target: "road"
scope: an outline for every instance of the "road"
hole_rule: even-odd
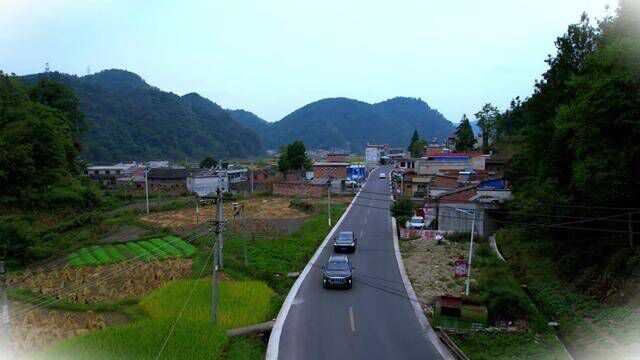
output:
[[[353,231],[358,239],[358,251],[350,257],[354,267],[354,287],[349,290],[328,290],[321,287],[321,267],[333,252],[330,242],[324,249],[316,262],[302,282],[283,324],[278,349],[278,359],[287,359],[438,359],[442,357],[425,333],[408,298],[395,255],[391,220],[388,209],[390,205],[390,193],[388,180],[379,179],[379,172],[389,173],[390,167],[383,167],[374,171],[339,227],[339,231],[346,230]]]

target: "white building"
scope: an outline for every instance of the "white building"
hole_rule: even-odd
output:
[[[201,197],[216,195],[216,190],[219,189],[224,193],[229,191],[229,179],[225,176],[206,172],[202,173],[189,175],[186,179],[186,186],[189,192],[196,194]]]

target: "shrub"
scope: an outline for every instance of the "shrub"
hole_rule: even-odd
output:
[[[414,205],[409,198],[401,198],[393,202],[391,206],[391,212],[392,216],[398,218],[401,216],[407,216],[411,217],[413,215]]]
[[[294,198],[292,199],[291,199],[289,204],[289,208],[293,208],[308,213],[313,211],[313,204],[298,198]]]

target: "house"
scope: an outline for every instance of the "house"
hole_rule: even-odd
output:
[[[169,161],[165,160],[161,160],[157,161],[158,160],[154,160],[152,161],[148,161],[146,165],[149,168],[166,168],[170,167]]]
[[[406,157],[406,154],[405,149],[401,148],[389,148],[386,152],[385,156],[387,156],[392,160],[401,159]]]
[[[345,153],[328,153],[326,156],[326,162],[342,163],[347,162],[347,157],[349,156]]]
[[[342,180],[347,179],[347,175],[350,164],[345,162],[317,162],[312,165],[313,171],[313,175],[314,179],[325,178],[330,178],[338,179]]]
[[[184,192],[187,190],[186,185],[186,178],[195,170],[185,169],[163,168],[150,168],[147,175],[149,189],[153,191],[160,191],[176,193]]]
[[[386,153],[389,148],[389,144],[371,144],[367,143],[365,147],[365,164],[368,170],[374,168],[380,164],[382,158]]]
[[[227,176],[229,180],[229,183],[233,183],[246,182],[249,180],[248,172],[248,168],[238,168],[232,165],[228,165],[230,166],[226,169],[217,169],[214,171],[222,176]]]
[[[407,170],[411,170],[415,168],[415,162],[413,159],[407,158],[403,158],[395,159],[395,167],[399,169]]]
[[[250,175],[252,179],[254,185],[259,185],[263,184],[269,179],[275,177],[276,173],[276,172],[273,167],[267,167],[267,168],[251,170]]]
[[[116,179],[116,186],[121,187],[127,187],[137,189],[144,189],[145,185],[145,170],[141,167],[136,167],[131,174],[120,177]]]
[[[489,171],[499,172],[503,173],[510,159],[511,158],[503,156],[497,155],[490,155],[485,161],[485,169]]]
[[[499,219],[503,217],[503,213],[498,211],[492,212],[492,210],[498,210],[502,208],[504,203],[511,198],[511,191],[508,189],[481,188],[477,185],[470,185],[443,192],[426,200],[427,206],[435,208],[437,230],[461,232],[470,232],[475,217],[475,232],[480,235],[484,236],[488,236],[494,232],[500,223]]]
[[[186,187],[189,192],[196,194],[201,197],[214,196],[219,188],[222,193],[229,191],[229,179],[225,176],[209,170],[204,170],[200,171],[194,171],[186,177]]]
[[[116,185],[116,180],[121,177],[131,175],[138,166],[136,162],[132,163],[120,163],[113,165],[100,165],[88,166],[84,172],[87,177],[100,183],[104,186],[112,186]]]
[[[436,142],[437,141],[433,141],[429,143],[428,143],[425,149],[424,155],[427,157],[437,154],[441,153],[445,150],[443,145]]]

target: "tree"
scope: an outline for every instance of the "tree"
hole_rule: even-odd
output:
[[[278,160],[278,167],[281,172],[285,172],[289,170],[307,170],[311,169],[311,160],[306,155],[306,147],[302,141],[297,140],[288,145],[280,147],[280,156]]]
[[[413,158],[418,158],[424,155],[424,149],[427,144],[427,142],[423,140],[418,140],[414,142],[413,142],[409,150]]]
[[[212,168],[216,166],[217,166],[217,162],[213,157],[209,156],[208,156],[202,160],[199,165],[201,169],[202,168]]]
[[[426,146],[426,141],[420,139],[417,129],[415,129],[413,135],[412,134],[410,145],[408,146],[408,150],[410,153],[413,158],[421,157],[424,151],[424,146]]]
[[[474,114],[476,118],[478,126],[481,130],[482,136],[482,150],[484,154],[489,153],[490,144],[493,140],[495,136],[496,130],[496,123],[499,116],[499,112],[497,108],[493,106],[489,103],[488,103],[483,106],[481,110]]]
[[[455,131],[456,141],[455,145],[456,151],[464,152],[472,150],[474,145],[476,141],[473,132],[472,128],[468,119],[464,113],[460,123]]]
[[[420,138],[417,129],[415,129],[412,136],[408,147],[408,151],[411,152],[412,150],[412,148],[415,142],[420,140]]]

